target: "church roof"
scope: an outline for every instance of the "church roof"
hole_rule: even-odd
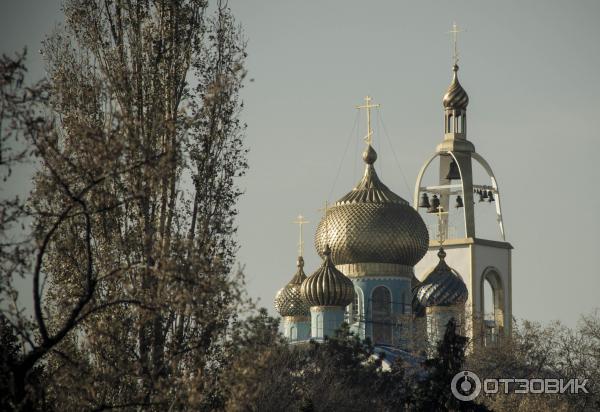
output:
[[[413,266],[423,257],[427,250],[429,241],[427,228],[420,215],[403,199],[388,188],[378,177],[373,164],[378,157],[370,143],[363,154],[363,159],[366,164],[363,178],[352,190],[341,198],[328,210],[318,226],[315,238],[315,247],[322,257],[325,244],[331,247],[331,259],[336,265],[354,263],[392,263]]]
[[[422,283],[413,290],[413,312],[419,316],[423,314],[426,307],[443,306],[452,306],[466,303],[468,296],[468,290],[461,276],[445,262],[446,253],[441,246],[438,254],[439,262],[435,268],[426,276]]]
[[[443,104],[446,109],[455,109],[464,110],[467,108],[469,101],[468,95],[460,83],[458,79],[457,73],[459,69],[458,65],[455,64],[453,67],[453,79],[445,94],[443,98]]]
[[[303,270],[304,264],[303,256],[299,256],[297,263],[297,270],[289,283],[277,292],[274,302],[275,308],[281,316],[310,316],[310,311],[308,305],[302,297],[301,290],[301,284],[307,278]]]
[[[322,265],[310,276],[303,281],[301,288],[302,295],[304,299],[310,307],[317,306],[339,306],[344,307],[348,305],[353,301],[354,295],[354,289],[353,282],[335,267],[331,259],[331,253],[330,248],[326,246],[324,252],[324,259]]]

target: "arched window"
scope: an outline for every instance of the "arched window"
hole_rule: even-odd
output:
[[[504,333],[504,291],[500,275],[495,268],[489,268],[484,271],[481,282],[481,311],[484,333],[484,345],[493,344],[497,342],[498,337]]]
[[[353,301],[346,308],[345,319],[348,324],[352,324],[360,321],[360,300],[359,295],[357,290],[355,288]]]
[[[297,332],[297,328],[293,326],[290,329],[290,335],[291,341],[295,341],[298,340]]]
[[[316,315],[316,320],[315,318],[316,324],[316,336],[319,337],[323,337],[323,317],[320,313]]]
[[[352,321],[355,322],[359,322],[360,318],[360,301],[359,294],[357,290],[355,290],[354,293],[354,299],[352,305]]]
[[[376,343],[391,344],[392,339],[391,294],[389,289],[383,286],[377,286],[372,293],[372,308],[373,342]]]

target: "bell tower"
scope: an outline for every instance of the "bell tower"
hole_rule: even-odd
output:
[[[412,207],[425,213],[434,213],[450,211],[451,204],[461,211],[458,215],[444,214],[437,228],[446,240],[444,246],[447,255],[446,260],[463,278],[468,290],[468,299],[465,306],[466,316],[466,332],[473,337],[481,337],[485,344],[493,342],[500,336],[510,336],[512,317],[512,289],[511,245],[506,240],[501,210],[501,198],[497,180],[489,164],[475,149],[474,144],[467,139],[467,107],[470,99],[458,80],[458,56],[456,50],[456,36],[459,31],[454,24],[453,29],[455,47],[452,82],[443,98],[444,114],[444,136],[442,142],[437,145],[435,153],[426,160],[417,177]],[[477,237],[475,213],[478,207],[489,207],[494,204],[499,232],[499,241]],[[437,254],[440,245],[435,234],[430,234],[429,250],[425,256],[415,267],[416,276],[420,279],[438,263]],[[439,168],[434,175],[436,184],[428,186],[422,184],[425,173],[436,164],[435,159],[439,159]],[[474,181],[473,164],[481,165],[487,176],[484,181]],[[486,281],[491,290],[491,302],[485,302]],[[452,234],[448,229],[452,226],[457,227],[459,234]]]

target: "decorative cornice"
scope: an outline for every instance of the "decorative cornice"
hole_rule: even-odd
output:
[[[477,238],[459,238],[455,239],[448,239],[443,242],[445,247],[451,246],[468,245],[478,245],[487,246],[505,249],[513,249],[513,247],[510,243],[506,242]],[[429,246],[430,250],[433,249],[437,250],[440,246],[439,240],[429,240]]]
[[[353,279],[358,278],[367,278],[396,277],[411,278],[414,272],[412,266],[390,263],[354,263],[350,264],[346,264],[336,265],[336,268],[346,275],[348,277]]]
[[[314,306],[310,307],[310,312],[327,312],[340,311],[344,312],[345,311],[345,307],[341,306]]]
[[[310,316],[285,316],[283,318],[285,322],[310,322]]]

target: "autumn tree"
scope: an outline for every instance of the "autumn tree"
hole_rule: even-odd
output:
[[[436,355],[424,361],[424,376],[416,386],[415,395],[411,403],[411,410],[444,411],[488,411],[486,407],[471,401],[460,401],[451,393],[451,382],[455,375],[463,370],[465,359],[465,352],[469,340],[458,333],[458,325],[453,317],[448,323],[443,338],[437,345]]]
[[[246,169],[239,95],[244,75],[245,39],[230,10],[223,1],[212,5],[200,0],[67,0],[64,5],[66,24],[47,39],[43,50],[49,78],[44,88],[23,90],[19,98],[36,99],[41,109],[9,100],[2,117],[13,122],[2,129],[3,141],[12,138],[16,129],[25,137],[23,154],[12,151],[12,162],[31,154],[38,170],[34,179],[34,190],[28,202],[17,199],[3,203],[2,235],[7,238],[19,220],[32,224],[31,241],[7,241],[3,247],[2,300],[11,307],[5,311],[25,347],[23,358],[12,369],[12,390],[18,403],[24,404],[29,374],[42,363],[49,374],[47,394],[62,410],[151,409],[214,409],[223,404],[221,382],[231,343],[231,326],[244,302],[241,279],[234,267],[236,202],[240,193],[235,181]],[[29,322],[19,305],[12,280],[20,275],[32,280],[34,322]],[[3,85],[7,91],[20,89],[22,72],[16,71]]]
[[[40,318],[31,319],[23,307],[18,291],[18,282],[25,278],[33,283],[34,295],[40,284],[40,255],[43,255],[44,245],[36,242],[32,232],[26,229],[35,217],[20,190],[15,190],[13,182],[39,158],[40,146],[44,140],[52,140],[54,128],[52,119],[47,116],[48,88],[44,82],[25,84],[26,69],[25,62],[26,51],[11,56],[2,55],[0,59],[0,174],[2,181],[2,195],[0,199],[0,310],[0,327],[2,360],[1,399],[2,409],[49,410],[44,400],[44,389],[40,379],[42,367],[41,361],[72,326],[62,325],[54,333],[39,335]]]
[[[591,411],[600,409],[600,393],[598,387],[600,380],[600,312],[596,311],[582,317],[576,328],[568,328],[559,322],[555,322],[545,325],[529,321],[519,321],[514,323],[512,336],[502,340],[497,344],[479,348],[468,355],[466,368],[475,372],[482,380],[488,378],[537,379],[562,379],[566,382],[572,379],[587,380],[586,392],[572,393],[553,393],[529,394],[515,393],[516,385],[509,385],[509,393],[505,393],[504,388],[496,394],[481,395],[481,400],[492,409],[496,411],[532,410],[581,411]]]
[[[345,323],[336,335],[321,342],[313,341],[290,345],[275,339],[268,345],[259,346],[255,344],[240,346],[236,362],[233,366],[228,381],[227,410],[236,411],[372,411],[392,411],[405,410],[410,391],[409,383],[404,374],[406,366],[400,361],[394,364],[391,371],[384,371],[382,365],[383,360],[368,340],[364,341],[350,332]],[[255,332],[246,335],[254,337]],[[253,326],[254,331],[261,330]]]

